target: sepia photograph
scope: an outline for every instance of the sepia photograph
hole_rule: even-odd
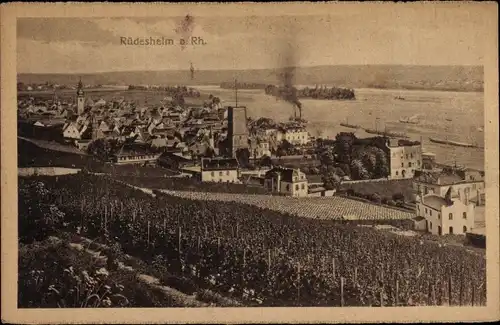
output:
[[[17,312],[70,310],[87,309],[93,313],[121,307],[112,314],[144,307],[143,322],[151,309],[173,308],[156,318],[168,323],[170,312],[189,312],[207,311],[202,322],[225,321],[210,314],[241,311],[243,321],[267,321],[256,311],[271,306],[283,315],[307,307],[335,307],[339,311],[359,310],[372,322],[382,310],[390,317],[423,307],[438,307],[436,317],[467,310],[482,310],[483,320],[498,318],[498,51],[496,4],[359,4],[227,4],[127,5],[39,4],[2,6],[2,20],[9,11],[13,15],[2,26],[2,76],[2,280],[4,285],[5,231],[9,234],[9,303]],[[314,321],[314,308],[296,319]],[[356,320],[345,315],[344,323]]]

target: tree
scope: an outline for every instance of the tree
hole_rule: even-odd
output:
[[[89,144],[87,151],[90,154],[95,156],[103,161],[109,161],[116,152],[119,146],[118,141],[110,139],[97,139]]]
[[[361,161],[363,166],[367,171],[370,175],[371,178],[386,178],[389,174],[389,167],[388,163],[387,154],[381,149],[371,144],[369,145],[362,145],[358,146],[353,150],[352,155],[352,159],[359,160]]]
[[[336,141],[335,152],[338,157],[338,162],[346,164],[351,164],[353,147],[354,141],[356,140],[356,136],[352,133],[345,132],[341,132],[336,135]]]
[[[328,167],[328,166],[332,166],[335,162],[334,160],[335,160],[334,154],[332,148],[326,148],[320,155],[320,160],[321,164]]]
[[[362,180],[363,179],[370,179],[370,175],[369,173],[363,165],[363,163],[358,159],[354,159],[351,164],[351,177],[354,179]]]
[[[281,151],[286,153],[279,156],[289,155],[293,153],[295,148],[294,147],[290,142],[285,139],[281,141],[281,142],[278,146],[278,150],[279,152],[281,148]]]
[[[382,200],[381,196],[377,193],[374,193],[373,195],[372,193],[371,200],[374,202],[378,204],[381,204]]]
[[[236,149],[235,155],[236,153],[236,159],[237,159],[240,166],[244,167],[248,167],[250,164],[250,151],[246,148],[241,148],[237,150]]]
[[[207,147],[203,155],[203,157],[208,158],[212,158],[216,156],[215,151],[212,147],[208,146]]]
[[[266,155],[265,155],[260,158],[260,163],[259,161],[260,166],[266,166],[271,167],[272,165],[272,161],[271,157],[270,157]]]
[[[332,171],[327,171],[324,175],[323,173],[322,179],[325,189],[329,190],[336,189],[338,188],[341,182],[341,178],[336,174]]]

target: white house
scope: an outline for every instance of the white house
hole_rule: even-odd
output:
[[[303,197],[308,196],[308,181],[304,173],[299,170],[301,169],[296,169],[279,167],[275,167],[267,172],[265,175],[265,179],[264,184],[266,188],[275,193],[297,197]]]
[[[301,127],[288,127],[285,129],[281,130],[276,133],[276,141],[281,142],[279,141],[285,140],[294,145],[304,145],[310,142],[309,134],[305,128]]]
[[[233,158],[203,158],[201,162],[201,182],[209,182],[240,183],[239,178],[239,165],[237,159]]]
[[[428,194],[422,197],[417,197],[416,212],[416,220],[417,229],[425,230],[435,235],[444,235],[449,234],[464,235],[474,227],[475,217],[475,207],[474,203],[470,202],[468,197],[468,193],[464,193],[462,198],[451,186],[444,197],[436,194]]]
[[[271,155],[270,147],[270,143],[266,140],[261,137],[259,137],[251,140],[249,151],[250,151],[250,157],[258,159],[264,156],[266,156],[270,157]]]
[[[390,179],[410,179],[414,177],[416,170],[422,169],[422,147],[420,142],[415,142],[404,140],[395,141],[391,139],[387,144],[389,150],[390,164]]]
[[[63,137],[67,139],[73,139],[78,140],[82,138],[83,133],[87,130],[88,126],[89,125],[85,124],[81,125],[75,122],[71,122],[69,123],[63,127]]]
[[[416,195],[423,196],[430,194],[435,194],[443,197],[452,185],[454,189],[459,194],[465,191],[469,191],[470,199],[475,199],[479,193],[484,193],[484,176],[481,172],[467,169],[441,169],[443,170],[423,171],[417,171],[412,181],[413,190]]]

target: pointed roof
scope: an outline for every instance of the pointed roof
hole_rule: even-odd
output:
[[[438,195],[434,194],[429,194],[425,196],[424,195],[422,202],[423,204],[436,210],[440,211],[443,206],[445,206],[449,205],[449,202],[444,198]]]
[[[453,203],[453,202],[452,198],[456,197],[456,193],[453,188],[454,187],[450,186],[447,191],[444,197],[444,201],[445,201],[447,205],[452,205]]]

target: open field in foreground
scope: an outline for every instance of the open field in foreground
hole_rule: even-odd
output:
[[[461,247],[431,245],[416,238],[400,236],[339,221],[302,218],[241,203],[206,200],[190,200],[166,194],[158,193],[154,196],[118,183],[108,177],[79,174],[70,176],[19,178],[19,242],[24,246],[64,232],[75,233],[108,246],[117,246],[114,255],[120,251],[144,262],[150,275],[139,277],[142,283],[173,294],[189,306],[198,305],[207,289],[219,297],[239,301],[246,306],[366,306],[485,305],[485,260],[483,255],[472,254]],[[62,267],[57,269],[42,265],[35,268],[29,263],[19,263],[21,279],[29,287],[23,289],[29,297],[31,288],[48,294],[31,295],[30,306],[47,306],[45,299],[56,291],[65,294],[64,276],[72,278],[75,272],[86,281],[93,283],[120,268],[120,263],[106,262],[105,269],[93,268],[81,273],[80,257],[69,261],[62,253],[54,258]],[[183,292],[191,297],[185,297],[166,287],[184,282]],[[40,278],[44,281],[42,288],[32,287]],[[159,303],[166,306],[179,304],[167,300]],[[44,261],[40,258],[27,257],[28,261]],[[131,287],[136,280],[130,279],[125,281]],[[139,299],[149,306],[151,299]],[[44,274],[33,272],[43,268]]]

